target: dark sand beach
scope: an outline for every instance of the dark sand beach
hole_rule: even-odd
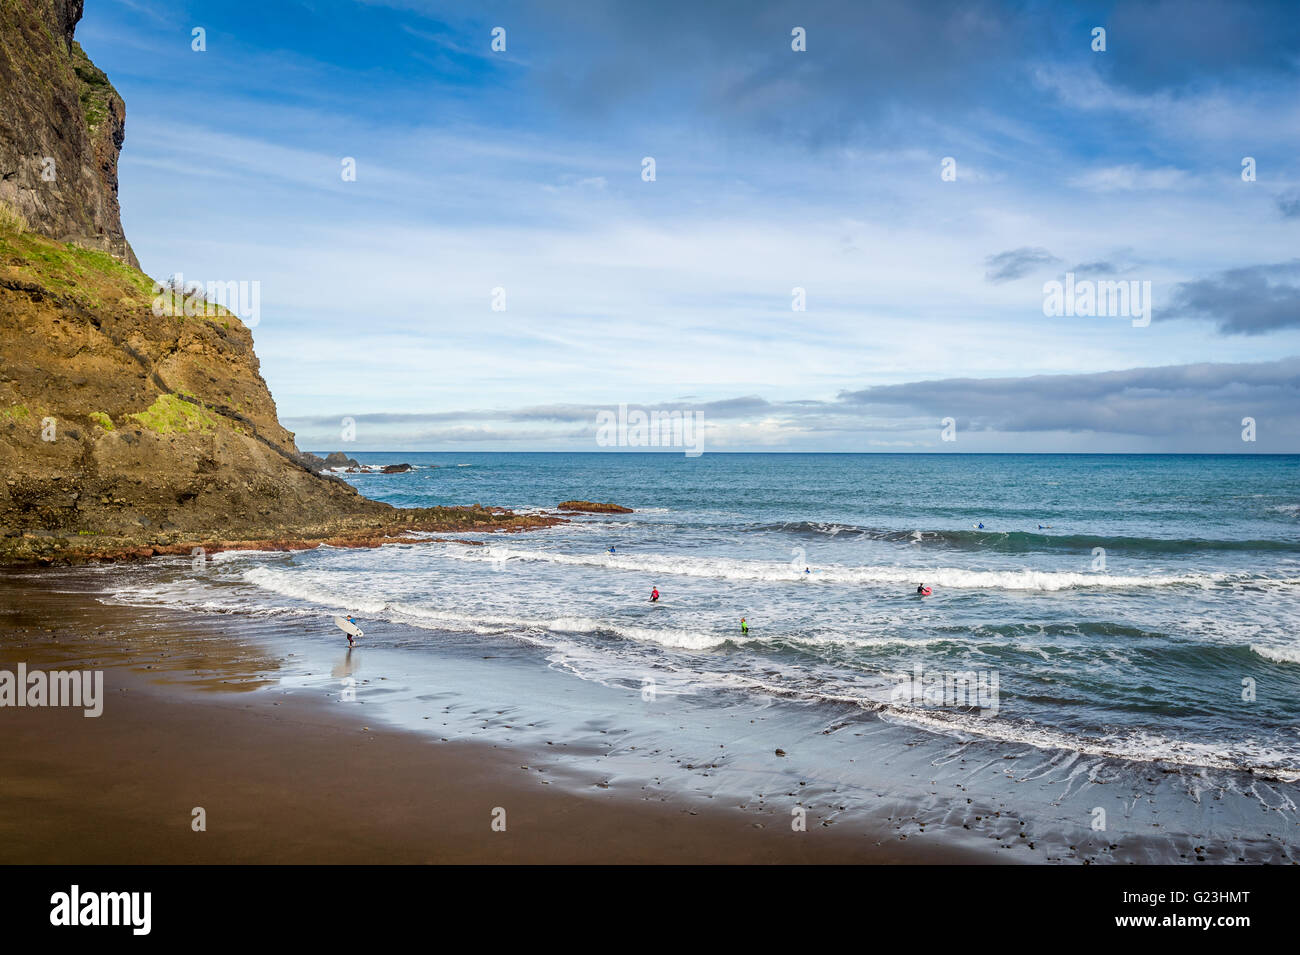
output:
[[[579,795],[544,778],[548,755],[477,742],[443,741],[370,723],[274,681],[275,660],[230,637],[230,621],[177,616],[170,633],[159,634],[155,617],[147,644],[131,641],[133,609],[102,605],[86,594],[50,590],[35,574],[10,575],[0,582],[0,669],[103,669],[105,709],[99,718],[86,718],[78,708],[1,709],[6,771],[0,778],[0,862],[67,864],[130,863],[911,863],[1012,861],[916,832],[904,838],[888,820],[855,819],[824,828],[812,810],[806,832],[792,832],[788,816],[773,810],[715,807],[638,792],[602,791]],[[206,810],[207,831],[191,831],[193,808]],[[506,808],[506,832],[492,831],[492,811]]]

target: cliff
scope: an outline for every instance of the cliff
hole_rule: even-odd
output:
[[[125,106],[114,88],[72,37],[83,12],[83,0],[0,0],[0,200],[23,217],[31,228],[50,237],[109,252],[133,266],[139,266],[121,227],[116,165],[125,134]]]
[[[234,314],[216,306],[189,316],[155,308],[154,282],[140,271],[120,227],[115,166],[125,127],[122,100],[71,38],[82,11],[81,0],[0,0],[0,394],[0,564],[187,552],[199,544],[210,550],[236,546],[303,547],[326,541],[355,547],[378,543],[409,530],[516,530],[557,521],[480,508],[397,509],[365,498],[344,482],[319,475],[277,420],[275,405],[260,371],[250,332]],[[41,179],[40,158],[54,157],[57,178]]]

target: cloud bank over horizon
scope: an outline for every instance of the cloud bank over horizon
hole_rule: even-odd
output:
[[[1008,451],[1008,437],[1034,434],[1045,441],[1037,450],[1069,451],[1242,453],[1242,433],[1249,421],[1256,437],[1249,451],[1286,452],[1300,444],[1300,356],[1270,362],[1149,367],[1090,374],[991,379],[948,379],[879,386],[841,393],[832,400],[770,401],[756,394],[718,401],[681,400],[636,408],[648,415],[682,413],[700,416],[703,450],[821,450],[833,435],[859,435],[858,446],[837,444],[841,451]],[[439,412],[379,412],[353,416],[321,414],[286,418],[284,424],[297,431],[300,446],[323,450],[602,450],[597,421],[617,409],[597,405],[553,404],[509,409],[468,408]],[[624,450],[675,450],[683,445],[666,441]],[[354,437],[341,444],[344,428]]]

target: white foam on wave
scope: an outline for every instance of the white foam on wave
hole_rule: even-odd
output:
[[[242,588],[225,590],[208,588],[201,579],[157,582],[141,586],[122,586],[103,598],[106,602],[214,613],[242,612],[255,616],[289,615],[310,617],[322,612],[337,613],[343,610],[368,617],[430,629],[451,630],[480,634],[523,634],[544,632],[586,634],[606,633],[627,640],[686,650],[707,650],[731,643],[744,642],[736,635],[689,629],[645,627],[585,616],[519,616],[504,614],[458,612],[439,608],[418,600],[394,600],[381,594],[363,595],[359,592],[367,586],[363,578],[353,582],[353,587],[340,586],[340,582],[301,570],[289,571],[263,566],[254,566],[241,570],[236,580],[262,591],[321,608],[320,612],[307,607],[268,606]]]
[[[364,597],[352,595],[343,595],[334,590],[315,582],[311,574],[302,572],[286,572],[256,565],[243,572],[241,579],[259,588],[287,597],[305,601],[336,609],[344,608],[354,612],[374,615],[382,611],[387,605],[387,601],[376,596]]]
[[[881,713],[888,718],[948,733],[955,731],[1001,742],[1022,743],[1040,749],[1064,750],[1088,755],[1144,762],[1166,763],[1190,767],[1268,774],[1288,783],[1300,780],[1300,770],[1294,754],[1248,739],[1234,741],[1231,752],[1225,752],[1222,743],[1193,742],[1145,732],[1114,734],[1097,738],[1074,735],[1034,723],[1019,722],[998,717],[989,719],[963,713],[886,705]]]
[[[585,615],[525,616],[505,614],[471,613],[443,609],[420,601],[389,601],[354,599],[332,588],[304,582],[301,572],[287,572],[253,567],[242,576],[248,582],[281,595],[330,607],[345,604],[351,609],[394,622],[408,623],[426,629],[449,629],[486,635],[538,631],[587,635],[605,633],[627,640],[670,648],[690,650],[710,650],[730,643],[736,646],[767,643],[769,638],[752,635],[748,637],[729,631],[724,633],[708,630],[642,626]],[[785,635],[779,639],[797,645],[873,648],[904,647],[913,649],[961,642],[951,637],[909,638],[839,634],[821,635],[804,634],[799,636]]]
[[[1065,571],[1005,570],[976,570],[936,567],[860,566],[824,565],[810,575],[786,562],[768,562],[733,558],[651,554],[575,554],[525,549],[493,544],[476,553],[446,551],[446,555],[454,559],[474,563],[523,561],[693,577],[764,581],[797,581],[812,584],[888,584],[912,587],[922,581],[932,586],[951,589],[1045,591],[1057,591],[1078,588],[1134,588],[1183,585],[1207,587],[1235,579],[1236,575],[1199,573],[1172,575],[1119,575]]]
[[[300,607],[250,602],[249,596],[209,589],[199,581],[179,580],[168,582],[139,585],[118,584],[96,599],[105,604],[156,608],[205,613],[230,614],[237,613],[257,617],[276,617],[283,616],[298,617],[317,616],[316,612]]]
[[[1249,647],[1252,652],[1270,661],[1280,663],[1291,663],[1300,664],[1300,647],[1282,647],[1253,644]]]
[[[337,607],[345,603],[349,609],[377,618],[413,624],[428,629],[453,629],[484,634],[526,631],[543,631],[590,634],[607,632],[620,638],[680,649],[705,650],[724,645],[731,637],[704,631],[643,627],[583,616],[521,617],[508,615],[472,614],[445,610],[417,601],[389,601],[378,597],[364,598],[341,593],[302,579],[304,575],[258,567],[247,570],[242,577],[248,582],[281,595],[330,607]]]
[[[228,563],[249,558],[262,558],[278,556],[283,556],[285,552],[281,551],[250,549],[232,549],[218,551],[206,555],[206,560],[211,564]],[[191,558],[181,558],[186,561]]]
[[[1095,737],[1075,735],[1038,724],[1011,719],[1004,716],[986,717],[954,709],[932,708],[889,702],[888,691],[830,692],[775,684],[740,674],[714,674],[714,681],[783,698],[853,705],[889,721],[903,723],[950,736],[977,737],[996,742],[1025,744],[1037,749],[1056,750],[1130,761],[1164,763],[1190,767],[1265,774],[1290,783],[1300,779],[1300,769],[1295,754],[1248,739],[1235,741],[1227,753],[1222,743],[1202,743],[1175,739],[1155,733],[1135,732]]]
[[[352,588],[340,588],[338,580],[296,570],[256,566],[239,569],[235,588],[211,588],[200,578],[136,586],[118,586],[107,602],[170,607],[210,613],[245,613],[255,616],[315,616],[322,612],[310,606],[267,605],[256,592],[270,592],[293,601],[335,610],[341,605],[372,618],[429,629],[489,634],[506,634],[549,649],[553,665],[563,665],[580,677],[601,681],[626,678],[628,660],[600,653],[598,644],[577,643],[565,635],[609,635],[636,644],[703,652],[729,643],[763,645],[764,639],[697,630],[649,627],[578,615],[520,616],[448,611],[424,603],[419,597],[408,600],[358,596],[366,580],[352,581]],[[678,674],[679,692],[699,692],[727,688],[780,698],[856,706],[891,720],[950,736],[973,737],[1112,758],[1268,774],[1287,781],[1300,780],[1295,754],[1251,739],[1235,740],[1233,744],[1189,742],[1153,733],[1130,732],[1092,738],[1005,716],[987,718],[954,709],[917,707],[891,702],[887,683],[875,687],[861,682],[863,674],[821,687],[783,683],[730,670],[708,672],[690,665],[690,672]],[[1300,649],[1251,644],[1253,652],[1277,662],[1300,663]],[[871,644],[927,644],[946,641],[946,637],[914,641],[870,638]],[[830,635],[811,642],[837,642]]]
[[[560,533],[577,532],[607,532],[613,529],[622,529],[635,526],[633,521],[607,520],[578,520],[565,524],[560,529]],[[539,513],[554,513],[539,509]]]
[[[721,646],[731,637],[703,631],[634,626],[585,617],[560,617],[548,620],[531,621],[529,625],[556,632],[592,634],[607,632],[624,639],[678,649],[705,650]]]

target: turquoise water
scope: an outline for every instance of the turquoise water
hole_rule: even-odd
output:
[[[778,699],[837,713],[857,709],[926,733],[1203,770],[1243,771],[1293,782],[1300,771],[1300,457],[704,454],[390,454],[354,454],[365,464],[412,463],[411,473],[343,475],[365,494],[401,506],[476,503],[540,509],[574,497],[633,506],[633,514],[580,516],[562,527],[518,536],[464,536],[485,546],[445,543],[278,554],[222,554],[201,580],[181,575],[125,585],[121,599],[170,603],[201,610],[320,615],[349,609],[404,653],[477,651],[506,645],[527,647],[538,665],[562,670],[576,680],[693,697],[702,707]],[[928,599],[914,594],[921,582],[933,588]]]

